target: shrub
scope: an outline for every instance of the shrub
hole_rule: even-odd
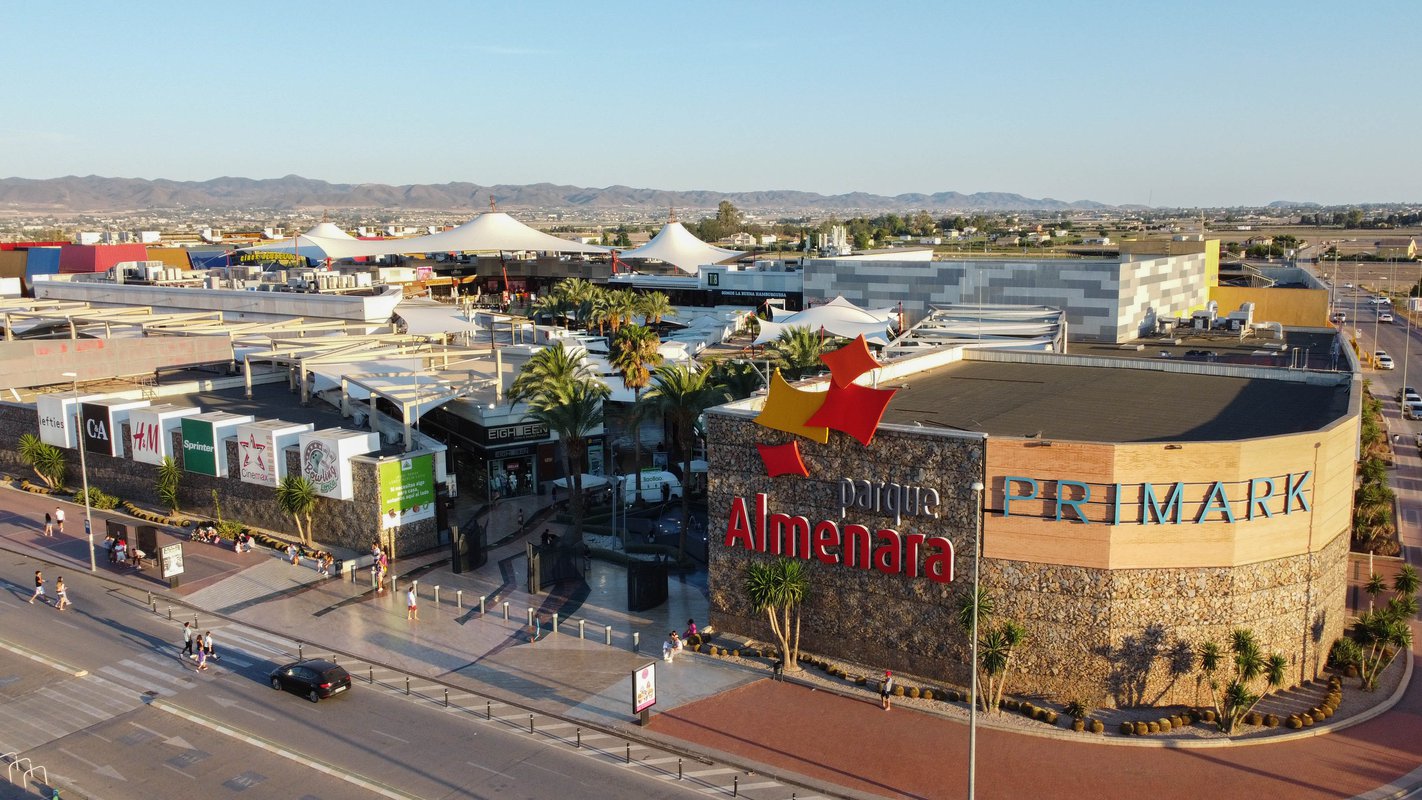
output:
[[[1312,727],[1315,723],[1314,718],[1309,714],[1306,713],[1299,716],[1304,727]]]
[[[1123,735],[1132,735],[1135,731],[1133,723],[1126,721],[1120,722],[1120,733]]]
[[[1139,721],[1134,724],[1135,733],[1138,735],[1145,735],[1151,732],[1148,723],[1143,721]]]
[[[1202,712],[1202,718],[1205,723],[1214,723],[1216,720],[1216,714],[1212,709],[1207,709]]]
[[[734,657],[740,657],[740,650],[736,649],[738,650],[735,650],[731,651],[731,656]]]
[[[1030,702],[1022,702],[1019,706],[1021,713],[1025,716],[1032,717],[1036,710],[1035,706]]]
[[[1246,715],[1245,720],[1247,724],[1258,726],[1263,724],[1263,715],[1257,711],[1252,711]]]
[[[1275,714],[1268,714],[1264,719],[1264,724],[1270,728],[1278,728],[1281,722],[1279,716]]]
[[[866,676],[859,676],[855,678],[855,683],[860,686],[864,686],[867,685],[868,680]]]
[[[1156,722],[1161,733],[1162,732],[1170,732],[1173,728],[1173,723],[1167,718],[1162,718]]]
[[[1069,715],[1079,719],[1086,718],[1088,711],[1085,703],[1078,699],[1071,699],[1065,706],[1065,712]]]
[[[1078,717],[1074,719],[1071,725],[1073,731],[1078,732],[1082,732],[1086,729],[1086,724],[1084,720]]]
[[[913,699],[917,699],[921,696],[921,692],[920,688],[915,686],[916,687],[910,687],[908,691],[908,696]]]
[[[904,687],[896,684],[893,689],[893,695],[896,697],[900,697],[904,696],[905,692]]]
[[[934,700],[935,696],[934,692],[930,689],[924,689],[922,693],[923,699],[930,701]]]
[[[1100,720],[1092,720],[1090,723],[1091,732],[1095,734],[1100,734],[1104,733],[1104,723]]]
[[[98,488],[91,486],[88,490],[88,505],[94,509],[105,510],[112,510],[119,505],[119,498],[105,493]],[[73,495],[74,502],[81,504],[85,503],[85,493],[81,490]]]
[[[1287,721],[1287,727],[1291,729],[1301,729],[1303,725],[1300,715],[1295,714],[1290,716]]]
[[[1047,710],[1045,714],[1045,721],[1050,725],[1056,725],[1059,719],[1059,716],[1057,712],[1052,710]]]
[[[1161,732],[1160,726],[1158,721],[1152,721],[1147,723],[1146,722],[1148,732],[1153,734]]]

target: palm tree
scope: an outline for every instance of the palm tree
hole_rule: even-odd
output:
[[[595,325],[598,333],[601,336],[610,322],[612,314],[610,306],[612,293],[605,289],[598,288],[590,298],[584,304],[583,322],[590,333]]]
[[[622,328],[612,340],[610,364],[621,373],[624,386],[634,392],[634,408],[640,405],[641,393],[650,383],[651,369],[659,366],[664,359],[659,351],[660,339],[650,328],[638,325],[631,325]],[[635,463],[640,467],[640,425],[633,422]],[[641,476],[639,467],[635,475],[637,498],[641,496]],[[638,422],[645,414],[637,413]]]
[[[66,467],[64,456],[60,449],[43,441],[36,435],[27,433],[20,436],[18,444],[18,453],[21,460],[32,468],[37,476],[50,488],[56,488],[62,485],[65,479]]]
[[[305,476],[294,474],[288,474],[277,488],[276,500],[279,508],[284,512],[292,516],[301,544],[309,546],[312,542],[312,516],[318,497],[315,487]]]
[[[560,321],[565,329],[568,327],[568,320],[570,308],[567,298],[558,292],[541,295],[534,304],[530,312],[533,317],[547,317],[551,321]]]
[[[597,381],[597,374],[594,368],[586,362],[582,348],[567,349],[561,341],[553,346],[543,348],[533,355],[523,366],[510,387],[506,397],[510,405],[536,398],[553,388],[560,388],[566,383],[585,380]]]
[[[646,396],[647,400],[655,405],[662,416],[673,423],[683,460],[682,483],[682,521],[679,539],[678,562],[684,555],[687,531],[690,523],[690,482],[694,429],[697,420],[706,409],[728,400],[727,395],[709,380],[710,372],[695,365],[676,364],[660,366],[652,376],[653,386]]]
[[[803,561],[793,559],[779,558],[771,562],[754,562],[747,567],[744,588],[755,611],[766,613],[773,633],[778,643],[785,672],[800,670],[798,664],[798,650],[800,631],[800,607],[808,598],[810,589],[809,574]]]
[[[172,457],[165,457],[158,467],[155,487],[157,495],[169,507],[170,515],[175,515],[179,512],[180,498],[180,487],[183,473]]]
[[[760,375],[752,364],[725,359],[718,359],[711,366],[712,382],[724,389],[732,400],[740,400],[751,396],[765,385]]]
[[[608,323],[615,335],[622,325],[629,323],[637,312],[637,299],[633,291],[624,289],[609,292],[608,301]]]
[[[656,291],[639,294],[636,305],[637,313],[643,317],[644,325],[650,326],[661,322],[664,317],[676,315],[677,311],[671,304],[668,297],[665,293]]]
[[[571,535],[562,539],[564,549],[572,550],[581,546],[584,514],[582,488],[583,463],[587,437],[603,424],[603,402],[609,391],[606,385],[591,379],[574,379],[555,384],[550,384],[537,394],[529,398],[530,416],[548,425],[563,444],[564,464],[570,487],[570,511],[573,517]]]
[[[819,357],[824,353],[833,351],[839,346],[833,337],[826,338],[821,331],[802,326],[789,328],[767,347],[768,354],[791,379],[797,379],[824,366]]]

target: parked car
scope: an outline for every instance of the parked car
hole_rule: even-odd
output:
[[[350,676],[344,668],[331,661],[320,659],[311,659],[290,663],[279,667],[270,674],[270,682],[273,690],[287,690],[304,696],[314,703],[318,701],[349,690],[351,686]]]
[[[1408,402],[1403,405],[1403,412],[1406,419],[1418,420],[1422,418],[1422,402]]]
[[[1399,391],[1397,396],[1400,401],[1406,401],[1408,395],[1416,395],[1417,393],[1413,386],[1404,386]]]

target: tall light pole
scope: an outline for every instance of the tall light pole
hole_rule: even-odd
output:
[[[980,481],[976,481],[971,485],[974,495],[974,516],[975,524],[972,597],[973,609],[970,634],[971,639],[970,644],[971,657],[970,670],[971,676],[968,787],[967,796],[969,800],[975,799],[976,728],[977,710],[979,702],[978,661],[978,634],[980,570],[984,484]]]
[[[87,464],[84,437],[82,427],[82,420],[78,403],[77,372],[62,372],[61,376],[71,378],[75,404],[75,433],[81,461],[81,474],[85,512],[85,528],[89,554],[89,566],[91,573],[97,570],[92,527],[92,516],[89,489],[87,479]]]

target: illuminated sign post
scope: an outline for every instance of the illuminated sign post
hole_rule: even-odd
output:
[[[382,527],[389,528],[434,517],[435,485],[433,467],[433,455],[426,454],[410,458],[396,459],[380,462],[378,466]]]
[[[639,724],[647,725],[649,718],[649,709],[656,704],[656,687],[655,662],[651,662],[636,669],[632,675],[632,682],[633,714],[639,716]]]

